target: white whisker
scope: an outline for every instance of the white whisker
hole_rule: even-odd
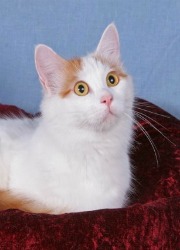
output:
[[[169,116],[156,113],[157,112],[154,112],[144,109],[137,107],[135,108],[149,113],[150,113],[160,116],[168,118],[171,118]]]
[[[158,168],[159,165],[158,156],[160,159],[159,153],[154,143],[149,134],[143,126],[137,121],[129,115],[125,113],[125,115],[135,123],[140,129],[144,134],[148,140],[151,145],[154,152],[157,165]]]
[[[134,106],[138,106],[143,107],[141,106],[145,107],[150,108],[155,108],[152,106],[147,104],[135,102],[134,105]]]
[[[139,113],[139,114],[144,116],[151,120],[166,130],[169,131],[169,129],[168,129],[158,122],[152,118],[145,114],[140,112],[134,111],[138,113]]]
[[[138,117],[144,121],[146,122],[157,131],[167,140],[172,144],[175,146],[177,146],[167,137],[157,128],[149,121],[144,117],[143,116],[144,114],[137,112],[134,113],[138,116],[136,117]]]

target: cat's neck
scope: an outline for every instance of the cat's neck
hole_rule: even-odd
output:
[[[58,150],[65,152],[83,151],[88,152],[88,150],[97,149],[104,149],[108,152],[109,150],[114,149],[122,151],[127,151],[129,147],[129,143],[131,136],[132,138],[130,125],[129,128],[124,126],[124,121],[119,121],[116,126],[115,126],[109,130],[103,131],[94,131],[87,128],[71,127],[70,129],[70,125],[66,123],[68,121],[60,122],[55,120],[50,122],[47,118],[42,116],[40,120],[39,125],[35,134],[36,139],[41,142],[42,148],[46,144],[51,143],[49,144],[55,145]]]

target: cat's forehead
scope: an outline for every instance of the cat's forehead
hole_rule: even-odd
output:
[[[102,78],[103,77],[111,70],[111,67],[105,63],[104,63],[100,60],[93,56],[88,56],[83,58],[82,57],[81,64],[81,69],[79,72],[78,77],[83,80],[86,81],[87,81],[92,84],[94,83],[92,82],[96,82],[96,85]]]
[[[63,98],[64,97],[69,94],[72,89],[73,89],[75,84],[79,81],[83,81],[89,84],[93,87],[93,85],[97,87],[102,81],[102,79],[107,73],[110,69],[110,67],[93,56],[88,56],[80,58],[75,58],[68,61],[67,62],[65,70],[64,79],[64,84],[61,90],[60,94]]]
[[[100,88],[104,87],[104,84],[106,84],[105,80],[108,73],[112,71],[117,73],[120,77],[124,77],[128,76],[126,74],[120,66],[119,62],[116,63],[106,59],[100,56],[95,55],[91,55],[89,56],[83,57],[81,60],[81,67],[79,72],[78,73],[78,78],[81,80],[86,82],[86,83],[91,85],[91,87],[96,87],[94,88],[100,87]]]
[[[91,88],[95,90],[100,89],[106,84],[105,81],[107,74],[111,71],[115,71],[119,75],[123,77],[127,76],[126,75],[122,70],[118,64],[114,64],[107,60],[107,59],[93,55],[88,55],[88,56],[80,58],[75,58],[71,60],[67,61],[66,69],[65,71],[66,73],[64,77],[64,84],[62,89],[61,87],[61,90],[60,95],[63,97],[67,96],[71,91],[74,87],[77,82],[80,81],[86,82]]]

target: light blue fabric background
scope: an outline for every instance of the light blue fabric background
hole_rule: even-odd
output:
[[[0,103],[13,104],[32,112],[38,111],[41,95],[41,89],[35,69],[34,64],[34,48],[36,44],[41,43],[47,44],[64,57],[69,58],[78,55],[83,55],[94,50],[98,42],[103,31],[108,24],[114,21],[117,26],[120,33],[122,56],[125,65],[128,71],[134,77],[136,96],[144,98],[155,103],[176,116],[180,118],[180,0],[73,0],[0,0]]]

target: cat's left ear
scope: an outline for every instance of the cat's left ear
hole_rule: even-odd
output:
[[[119,35],[116,27],[115,24],[111,23],[113,24],[108,25],[104,32],[102,36],[95,52],[96,55],[99,55],[108,59],[115,62],[116,63],[120,61],[120,48]]]

